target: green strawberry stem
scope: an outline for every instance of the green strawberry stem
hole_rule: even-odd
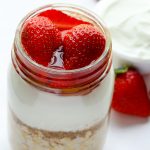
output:
[[[129,68],[129,66],[125,65],[119,68],[115,69],[115,74],[117,77],[118,74],[122,74],[127,72]]]

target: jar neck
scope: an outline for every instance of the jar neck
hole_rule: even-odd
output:
[[[112,62],[111,51],[112,51],[111,47],[111,43],[110,36],[106,28],[101,24],[98,25],[102,28],[103,32],[104,30],[104,34],[106,37],[106,44],[105,49],[101,57],[95,62],[91,64],[90,65],[80,69],[70,70],[58,70],[44,67],[32,61],[27,55],[24,51],[20,40],[20,34],[22,27],[20,24],[16,33],[14,45],[12,51],[12,61],[15,69],[20,76],[26,81],[30,84],[42,90],[53,93],[57,94],[66,95],[75,95],[86,94],[90,92],[96,87],[100,84],[101,81],[105,78],[109,71],[111,67]],[[25,19],[20,23],[22,24],[27,20]],[[80,10],[82,14],[87,12]]]

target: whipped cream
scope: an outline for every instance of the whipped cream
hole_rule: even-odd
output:
[[[145,60],[146,60],[150,59],[150,1],[148,0],[102,0],[98,5],[96,9],[96,13],[98,13],[103,19],[106,23],[112,35],[113,46],[113,50],[116,51],[120,51],[125,54],[136,58],[141,58]]]
[[[27,125],[36,128],[51,131],[72,131],[81,130],[92,126],[92,125],[101,121],[105,118],[108,112],[112,97],[113,87],[114,82],[113,79],[114,77],[113,72],[113,68],[109,73],[105,79],[101,82],[100,86],[95,89],[90,93],[84,96],[61,96],[42,91],[32,86],[24,81],[16,72],[12,66],[9,73],[8,86],[8,92],[9,104],[11,109],[20,120]]]

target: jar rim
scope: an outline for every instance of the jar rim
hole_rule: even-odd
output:
[[[17,49],[18,49],[23,57],[30,63],[34,66],[38,68],[38,69],[42,71],[51,73],[52,74],[65,74],[80,73],[84,71],[88,70],[94,66],[98,65],[107,55],[107,54],[109,51],[109,50],[111,43],[110,33],[109,32],[103,21],[102,21],[98,15],[93,12],[92,12],[89,10],[77,5],[58,3],[51,3],[53,4],[46,5],[37,9],[34,10],[27,14],[20,22],[17,28],[16,32],[15,41],[14,40]],[[102,54],[97,60],[90,64],[84,67],[76,69],[68,70],[61,70],[53,68],[47,67],[44,66],[37,63],[28,56],[26,52],[25,52],[22,44],[21,43],[21,30],[25,21],[30,17],[34,15],[37,12],[42,11],[45,9],[52,8],[56,9],[61,7],[68,8],[70,8],[82,12],[88,16],[91,16],[93,20],[94,19],[95,19],[98,25],[102,28],[106,38],[106,42],[105,49]]]

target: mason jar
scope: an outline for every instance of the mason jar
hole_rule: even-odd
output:
[[[27,15],[20,23],[17,29],[12,50],[12,62],[9,69],[8,80],[8,107],[9,139],[12,150],[102,150],[105,139],[108,123],[114,83],[114,74],[112,66],[112,56],[111,39],[107,29],[98,16],[87,10],[76,6],[63,4],[52,4],[35,10]],[[34,62],[25,52],[21,43],[21,32],[24,24],[27,19],[41,12],[50,9],[57,9],[80,18],[83,18],[97,26],[104,35],[106,39],[106,45],[103,54],[94,62],[89,65],[82,68],[71,70],[57,70],[59,69],[45,67]]]

